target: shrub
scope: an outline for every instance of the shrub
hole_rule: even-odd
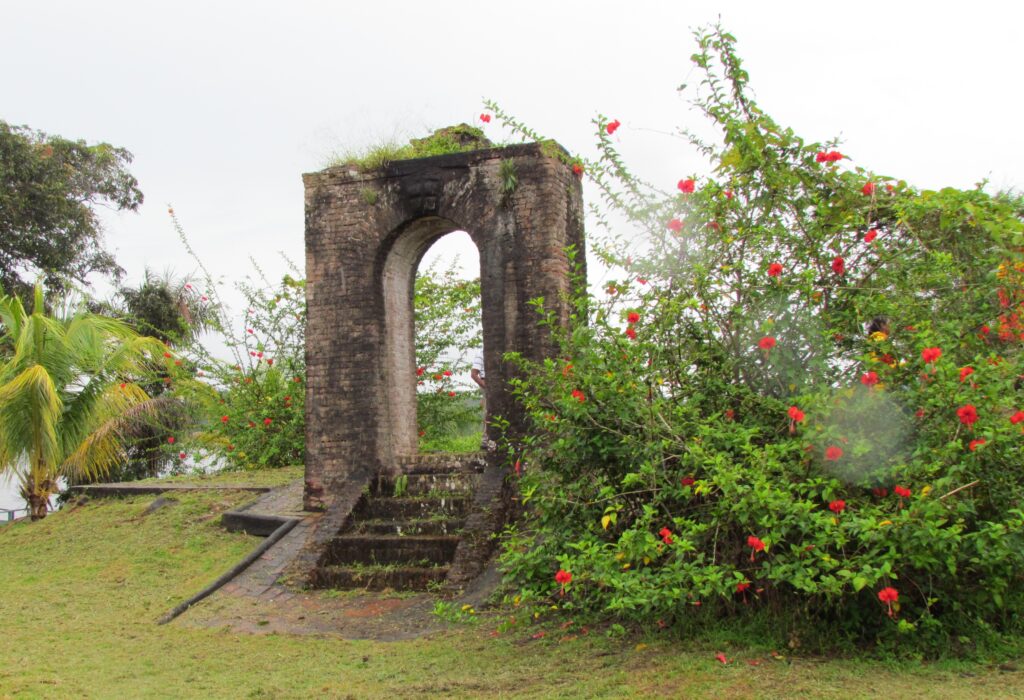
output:
[[[808,143],[764,114],[752,100],[732,36],[717,28],[700,32],[693,61],[702,75],[696,105],[722,132],[720,144],[689,138],[715,169],[711,178],[682,173],[671,195],[643,182],[622,162],[604,117],[596,119],[599,156],[582,162],[608,207],[598,217],[609,231],[598,251],[618,271],[601,296],[577,299],[574,328],[559,335],[561,358],[523,364],[526,378],[515,386],[535,429],[516,454],[523,496],[532,517],[507,537],[503,567],[521,597],[647,625],[708,626],[725,617],[776,620],[788,633],[826,645],[914,639],[915,646],[937,653],[997,633],[1019,631],[1024,573],[1021,362],[1024,265],[1021,198],[975,190],[920,191],[902,181],[848,165],[835,143]],[[605,223],[622,219],[633,225],[625,234]],[[572,573],[568,585],[554,580],[557,571]],[[498,119],[519,125],[492,104]]]

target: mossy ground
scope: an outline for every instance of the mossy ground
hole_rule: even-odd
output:
[[[215,578],[257,544],[257,538],[224,532],[218,525],[219,513],[252,498],[251,494],[220,492],[176,495],[177,504],[143,516],[153,497],[101,500],[63,510],[38,523],[20,522],[0,529],[0,698],[93,698],[518,697],[1024,697],[1024,672],[960,663],[926,665],[809,658],[773,659],[765,650],[735,646],[720,648],[652,639],[611,640],[600,633],[531,625],[497,633],[498,624],[509,617],[508,611],[427,638],[391,643],[276,634],[243,634],[176,623],[157,627],[158,616]],[[731,661],[725,666],[713,658],[719,650]]]

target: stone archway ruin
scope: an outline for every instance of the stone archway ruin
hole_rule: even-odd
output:
[[[412,292],[416,267],[428,247],[442,235],[460,229],[468,232],[480,253],[482,317],[489,414],[504,416],[514,433],[522,429],[523,418],[507,387],[510,369],[501,358],[509,350],[539,361],[553,352],[549,333],[538,326],[538,312],[528,303],[539,296],[557,320],[568,324],[572,278],[567,248],[575,247],[581,265],[584,258],[581,185],[555,143],[494,148],[392,163],[379,170],[363,172],[346,165],[303,176],[306,195],[307,355],[305,508],[330,510],[349,486],[383,473],[396,473],[417,448]]]
[[[581,267],[584,259],[581,184],[555,143],[484,149],[393,163],[368,173],[346,165],[303,176],[306,194],[307,358],[305,509],[323,511],[291,569],[314,587],[380,587],[420,589],[441,583],[450,588],[463,585],[481,572],[494,544],[491,537],[508,519],[509,494],[504,477],[507,469],[497,453],[436,459],[417,455],[413,296],[415,272],[424,253],[437,238],[456,230],[468,231],[480,255],[482,319],[488,414],[506,419],[512,439],[524,433],[525,419],[508,386],[512,369],[502,358],[511,350],[535,361],[550,357],[556,348],[531,301],[542,297],[544,310],[563,325],[569,324],[573,282],[585,284],[584,270],[570,270],[569,248],[576,248]],[[401,497],[395,484],[405,485],[426,497]]]

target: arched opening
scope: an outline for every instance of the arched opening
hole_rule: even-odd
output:
[[[417,271],[431,268],[432,262],[451,261],[457,252],[464,265],[463,275],[479,278],[480,254],[471,237],[454,222],[437,217],[423,217],[410,222],[398,232],[384,260],[382,277],[385,319],[384,359],[387,417],[385,424],[391,426],[390,442],[395,458],[416,455],[419,449],[418,395],[424,391],[444,391],[444,397],[457,401],[465,400],[468,376],[456,378],[454,368],[466,363],[444,358],[446,366],[428,367],[418,361],[416,352],[415,295]],[[471,309],[474,324],[479,326],[482,311],[478,302]],[[443,374],[446,369],[453,372],[450,378]]]
[[[414,340],[416,359],[417,413],[419,453],[460,453],[476,451],[482,443],[484,405],[482,401],[483,361],[479,252],[469,233],[454,231],[436,240],[422,257],[415,273],[414,292]],[[473,377],[474,367],[479,367],[478,382]]]

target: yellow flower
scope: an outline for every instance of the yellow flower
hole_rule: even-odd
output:
[[[876,331],[870,334],[870,339],[877,342],[881,342],[887,340],[888,334],[882,331]]]
[[[894,523],[890,520],[884,520],[880,522],[879,523],[879,527],[882,527],[891,525]]]

